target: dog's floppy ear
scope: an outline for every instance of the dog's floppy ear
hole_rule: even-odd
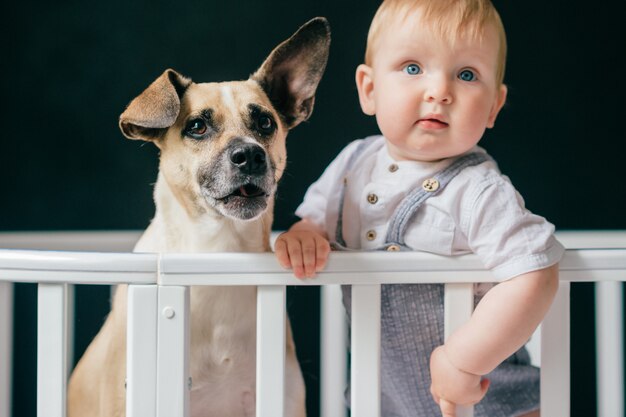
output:
[[[172,69],[168,69],[143,91],[140,95],[133,99],[126,109],[121,115],[119,121],[120,128],[125,136],[131,139],[139,139],[151,141],[158,139],[166,129],[175,123],[180,110],[180,99],[191,82],[191,80],[182,76]]]
[[[287,127],[291,129],[301,122],[308,119],[312,112],[316,89],[325,69],[329,53],[330,39],[330,28],[326,19],[322,17],[316,17],[300,27],[298,31],[274,49],[261,66],[251,77],[260,84],[283,119]]]

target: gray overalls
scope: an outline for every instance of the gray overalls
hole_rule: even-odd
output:
[[[443,315],[444,284],[397,284],[393,285],[382,285],[381,292],[381,417],[428,417],[441,415],[438,407],[430,393],[430,382],[429,361],[431,352],[444,342]],[[531,365],[527,351],[523,347],[487,376],[492,381],[489,390],[483,401],[475,406],[475,417],[512,417],[537,409],[539,405],[539,370]],[[490,159],[488,155],[481,153],[471,153],[460,158],[425,182],[422,186],[408,194],[397,206],[389,224],[384,245],[377,250],[413,250],[405,244],[404,236],[412,218],[426,200],[440,192],[464,168],[482,163]],[[342,231],[343,205],[348,181],[345,179],[339,201],[339,215],[333,248],[347,250]],[[346,164],[344,179],[366,149],[374,142],[375,138],[368,138],[359,145]],[[349,317],[351,309],[351,295],[350,286],[343,286],[343,301]]]

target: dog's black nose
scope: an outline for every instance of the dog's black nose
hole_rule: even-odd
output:
[[[234,166],[238,168],[243,173],[251,175],[266,173],[265,172],[267,168],[266,159],[266,154],[263,148],[258,145],[249,143],[244,143],[230,151],[230,160]]]

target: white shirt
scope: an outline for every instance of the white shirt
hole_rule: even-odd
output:
[[[460,255],[475,252],[498,281],[550,266],[559,262],[565,249],[554,237],[554,226],[541,217],[533,214],[525,208],[524,202],[507,177],[500,173],[495,162],[489,161],[476,166],[465,168],[440,192],[427,200],[412,219],[404,237],[407,245],[413,249],[443,255]],[[325,230],[332,242],[335,237],[341,191],[345,177],[347,184],[342,218],[344,239],[348,248],[367,250],[379,248],[384,244],[389,222],[396,207],[408,193],[421,186],[423,182],[452,163],[454,158],[436,162],[396,161],[389,156],[384,140],[381,135],[367,152],[358,157],[350,172],[345,172],[345,165],[360,141],[354,141],[346,147],[326,169],[320,179],[310,187],[296,213],[300,218],[306,218]],[[470,152],[485,152],[482,148],[476,147]]]

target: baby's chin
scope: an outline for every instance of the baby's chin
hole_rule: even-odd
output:
[[[396,161],[414,161],[418,162],[435,163],[450,158],[458,156],[470,151],[473,147],[466,149],[443,149],[439,144],[432,142],[409,143],[404,146],[398,146],[387,140],[387,149],[390,157]]]

